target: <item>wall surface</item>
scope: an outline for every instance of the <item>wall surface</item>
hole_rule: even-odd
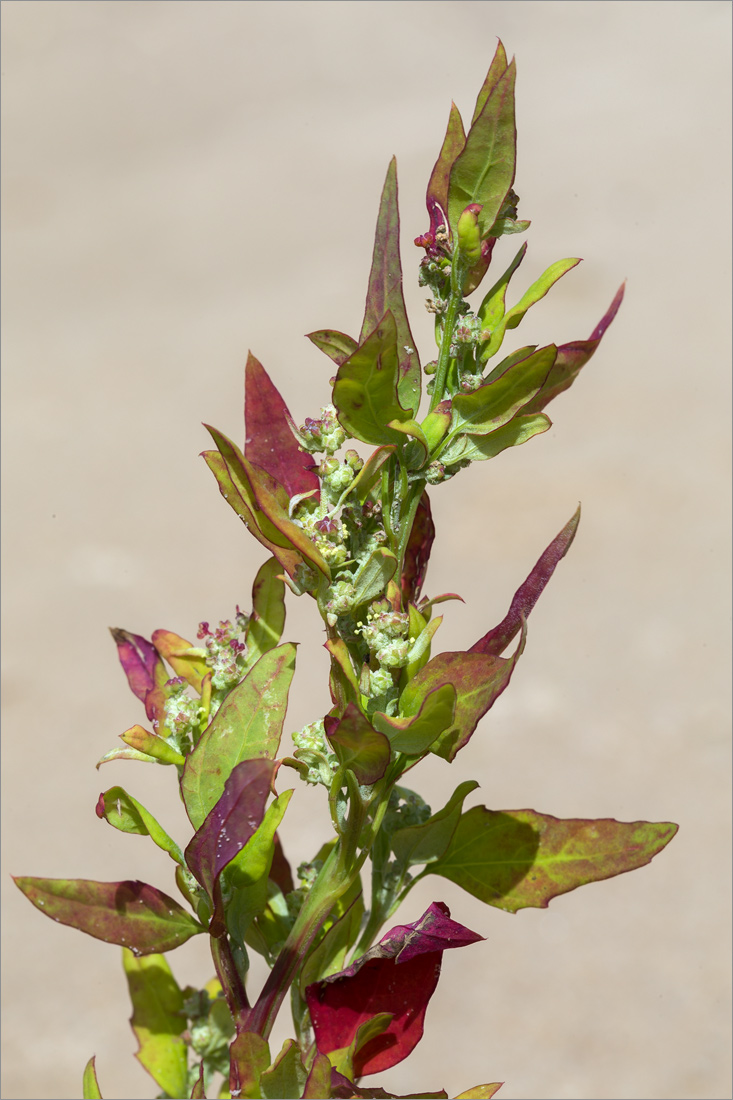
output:
[[[173,889],[172,864],[150,842],[113,831],[93,813],[99,790],[121,782],[184,841],[184,814],[168,773],[125,762],[93,765],[142,714],[119,669],[107,624],[148,635],[163,625],[191,638],[200,619],[219,621],[244,604],[263,554],[225,507],[198,453],[208,445],[202,420],[241,435],[242,372],[248,346],[263,361],[300,423],[328,400],[329,363],[301,335],[318,327],[359,330],[378,199],[389,156],[398,155],[407,295],[424,361],[434,354],[411,240],[426,229],[423,196],[453,98],[468,116],[499,36],[518,61],[519,214],[532,219],[527,258],[515,282],[522,289],[560,256],[585,258],[526,319],[516,340],[523,344],[586,338],[625,278],[627,298],[600,351],[571,392],[552,405],[552,431],[433,492],[438,534],[427,585],[431,594],[458,589],[469,602],[448,604],[439,649],[464,648],[499,620],[538,554],[583,501],[578,539],[531,617],[527,648],[512,683],[450,771],[439,759],[425,766],[421,789],[436,809],[463,778],[478,778],[480,800],[497,809],[529,806],[555,815],[679,821],[680,835],[651,866],[510,917],[435,879],[409,899],[403,919],[414,920],[434,897],[487,940],[447,957],[422,1044],[408,1061],[375,1081],[394,1092],[444,1086],[451,1096],[479,1081],[504,1080],[502,1099],[715,1100],[729,1096],[729,618],[730,4],[722,2],[482,2],[290,2],[5,0],[2,6],[4,363],[3,1097],[79,1097],[82,1066],[94,1052],[105,1097],[148,1097],[155,1089],[136,1061],[118,950],[45,920],[13,887],[9,873],[113,880],[136,877]],[[294,730],[326,710],[325,653],[305,644],[316,621],[312,605],[292,600],[285,636],[302,643],[288,726]],[[298,788],[282,835],[293,864],[310,856],[327,829],[321,790]],[[179,981],[202,984],[213,972],[205,943],[194,940],[170,956]]]

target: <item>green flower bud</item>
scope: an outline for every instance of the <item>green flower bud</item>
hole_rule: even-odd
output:
[[[466,207],[460,216],[457,225],[457,239],[459,251],[471,267],[481,260],[481,235],[478,223],[478,215],[483,207],[479,204],[473,203]]]

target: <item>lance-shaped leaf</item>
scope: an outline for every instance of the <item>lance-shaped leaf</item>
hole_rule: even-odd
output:
[[[230,1095],[242,1098],[242,1100],[261,1100],[262,1094],[259,1087],[260,1075],[270,1066],[270,1055],[268,1043],[258,1033],[242,1031],[238,1034],[230,1046],[230,1072],[229,1085]]]
[[[245,639],[247,650],[247,659],[249,666],[261,656],[278,645],[283,632],[286,614],[285,607],[285,585],[281,578],[282,570],[276,558],[272,557],[261,566],[255,578],[252,591],[252,603],[253,609],[246,628]]]
[[[490,337],[481,352],[481,359],[485,362],[498,351],[503,341],[506,331],[517,327],[531,307],[543,298],[561,277],[582,261],[578,258],[569,258],[555,262],[528,289],[517,304],[507,311],[492,330]]]
[[[498,40],[497,47],[488,72],[483,84],[478,94],[472,118],[472,126],[476,121],[501,77],[505,72],[508,66],[507,56],[502,41]]]
[[[85,1068],[83,1075],[83,1100],[102,1100],[102,1095],[97,1080],[95,1062],[95,1056],[91,1056]]]
[[[448,189],[451,169],[456,159],[465,146],[465,133],[463,123],[457,107],[452,103],[443,144],[429,180],[426,196],[426,202],[430,223],[430,230],[434,237],[441,224],[447,225],[448,209]]]
[[[505,659],[479,652],[448,652],[440,654],[431,660],[406,687],[400,699],[400,708],[403,714],[417,714],[427,694],[444,685],[452,684],[456,691],[456,707],[454,720],[448,729],[441,733],[431,747],[430,751],[450,761],[470,739],[480,720],[488,711],[508,685],[515,666],[524,649],[525,633],[511,658]]]
[[[621,285],[607,311],[592,333],[588,340],[570,342],[559,347],[556,361],[545,382],[538,393],[527,405],[525,411],[533,413],[540,411],[553,399],[571,386],[581,369],[596,351],[606,330],[615,317],[623,299],[625,284]]]
[[[138,959],[128,950],[123,950],[123,963],[133,1010],[130,1022],[139,1045],[136,1057],[161,1089],[170,1097],[184,1097],[187,1093],[187,1047],[182,1037],[187,1022],[183,1010],[183,996],[163,955],[157,954]]]
[[[338,707],[340,714],[344,711],[348,703],[357,703],[360,695],[359,686],[353,667],[347,645],[341,637],[327,640],[324,646],[331,655],[331,667],[329,681],[330,691],[333,703]]]
[[[188,755],[181,782],[181,791],[189,818],[195,829],[199,828],[224,791],[225,781],[236,765],[243,761],[258,758],[274,759],[279,747],[295,663],[295,646],[287,643],[264,654],[250,670],[242,682],[230,691],[193,751]]]
[[[268,898],[268,878],[272,877],[272,866],[276,850],[281,852],[280,846],[275,844],[275,836],[293,793],[293,789],[282,793],[268,808],[261,823],[251,838],[224,870],[224,883],[230,900],[227,906],[226,919],[230,930],[242,944],[250,923],[265,909]],[[292,878],[289,886],[293,890]]]
[[[442,460],[451,463],[461,461],[481,461],[493,458],[508,448],[518,446],[547,431],[553,424],[544,413],[532,415],[517,415],[508,423],[487,435],[459,435],[445,455],[441,456]]]
[[[164,630],[155,630],[152,636],[152,642],[159,655],[173,668],[175,675],[184,678],[200,696],[202,689],[202,682],[208,671],[205,660],[197,652],[190,653],[186,652],[193,649],[192,644],[173,632]]]
[[[147,718],[154,723],[154,730],[165,718],[165,700],[168,693],[165,686],[169,676],[164,664],[151,642],[139,635],[117,628],[109,628],[118,649],[118,656],[127,677],[129,686],[135,695],[144,702]]]
[[[397,566],[397,559],[390,551],[383,547],[377,547],[362,563],[353,578],[354,592],[354,601],[356,605],[370,602],[383,594],[389,582],[395,574]]]
[[[557,347],[549,344],[510,366],[498,377],[468,394],[457,394],[453,400],[453,422],[442,453],[444,453],[456,435],[466,432],[472,436],[488,435],[511,421],[538,392],[551,370],[557,355]]]
[[[244,455],[249,462],[263,469],[285,488],[289,497],[320,489],[320,482],[312,468],[314,459],[301,451],[288,425],[289,411],[282,397],[262,365],[250,352],[248,356],[245,373],[245,442]]]
[[[496,1082],[476,1086],[458,1095],[455,1100],[490,1100],[502,1086],[503,1082]]]
[[[344,914],[330,926],[318,943],[309,953],[301,969],[299,985],[301,997],[305,998],[306,987],[311,984],[341,970],[345,963],[347,954],[358,938],[364,911],[363,899],[361,894],[353,900]]]
[[[372,717],[375,727],[387,737],[393,749],[411,756],[418,756],[425,752],[435,741],[439,735],[453,723],[456,709],[456,690],[452,684],[447,683],[430,691],[424,699],[418,713],[412,717],[392,717],[377,711]]]
[[[458,785],[447,804],[421,825],[409,826],[395,831],[390,838],[390,844],[399,868],[403,870],[412,865],[427,864],[439,859],[447,849],[461,817],[463,803],[468,795],[480,785],[474,780],[468,780]]]
[[[161,737],[145,729],[139,725],[135,725],[120,735],[121,740],[132,749],[143,755],[148,759],[152,758],[159,763],[166,764],[183,765],[186,759]]]
[[[435,535],[435,529],[428,494],[424,491],[420,500],[406,549],[401,579],[401,584],[404,606],[418,601],[425,579],[429,559]]]
[[[386,312],[391,311],[396,327],[396,336],[399,371],[397,386],[399,402],[413,416],[417,413],[421,394],[421,367],[408,322],[402,287],[402,274],[399,241],[398,189],[395,158],[393,156],[388,169],[381,197],[365,311],[360,336],[360,344],[379,326]]]
[[[233,509],[243,520],[250,531],[278,559],[285,570],[293,577],[302,563],[306,562],[330,579],[329,568],[314,545],[303,530],[288,517],[289,500],[285,489],[261,468],[252,465],[232,442],[210,426],[209,430],[218,448],[219,456],[212,452],[204,452],[204,458],[217,479],[222,494]]]
[[[489,631],[467,651],[472,654],[482,654],[496,657],[506,648],[521,629],[523,622],[527,619],[558,564],[570,548],[576,533],[580,518],[580,506],[575,513],[542,554],[526,579],[516,592],[513,598],[508,612],[502,622]]]
[[[191,1100],[206,1100],[205,1086],[204,1081],[204,1060],[202,1059],[199,1065],[199,1072],[190,1094]]]
[[[395,927],[383,937],[378,944],[343,971],[311,985],[305,990],[319,1052],[325,1053],[349,1047],[362,1024],[381,1013],[391,1013],[393,1018],[384,1032],[364,1045],[354,1059],[354,1072],[356,1076],[374,1073],[389,1068],[406,1058],[422,1036],[426,1009],[438,981],[443,951],[477,942],[482,937],[450,919],[450,911],[444,903],[433,903],[418,921],[408,925]]]
[[[485,339],[489,339],[491,334],[500,323],[504,315],[506,291],[509,282],[524,258],[528,245],[524,242],[506,270],[486,294],[477,312],[483,331],[489,334]]]
[[[123,832],[149,836],[163,850],[167,852],[176,863],[183,864],[183,854],[179,847],[159,824],[152,814],[120,786],[116,786],[100,794],[96,809],[97,816],[105,820],[115,828]]]
[[[214,895],[214,885],[224,867],[233,860],[254,834],[262,821],[275,769],[274,761],[268,759],[248,759],[236,765],[226,780],[222,794],[186,848],[185,857],[188,867],[210,896]]]
[[[390,743],[386,736],[374,729],[355,704],[349,702],[341,719],[328,715],[324,720],[325,732],[342,765],[353,772],[361,785],[372,785],[383,776],[390,761]]]
[[[193,936],[204,931],[203,927],[173,899],[158,889],[139,881],[103,882],[75,879],[48,879],[24,877],[14,879],[17,886],[39,910],[58,922],[78,929],[100,940],[128,947],[138,956],[172,950]]]
[[[509,912],[528,907],[545,908],[554,897],[591,882],[603,880],[645,865],[668,844],[679,828],[674,823],[620,822],[613,819],[560,819],[530,810],[492,811],[477,805],[462,815],[447,849],[438,861],[429,865],[430,872],[446,877],[486,903]]]
[[[355,352],[359,344],[353,338],[337,330],[325,329],[306,334],[309,340],[339,366]]]
[[[370,491],[381,474],[382,468],[395,452],[395,447],[391,445],[378,447],[368,458],[362,469],[356,477],[349,488],[349,494],[354,496],[363,504],[366,500]]]
[[[392,312],[388,310],[374,329],[338,370],[333,391],[333,402],[337,409],[339,422],[351,436],[369,444],[400,445],[406,442],[406,433],[419,437],[422,433],[413,419],[412,410],[401,405],[398,395],[398,385],[400,381],[400,360],[398,350],[398,329]]]
[[[513,60],[499,78],[469,132],[463,150],[454,163],[450,174],[448,212],[451,228],[454,232],[458,220],[465,207],[473,203],[481,204],[482,209],[479,215],[479,225],[482,235],[487,235],[499,213],[514,180],[516,153],[516,132],[514,107],[515,65]]]

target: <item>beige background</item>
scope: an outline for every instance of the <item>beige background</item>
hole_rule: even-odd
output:
[[[435,897],[487,941],[447,957],[423,1042],[408,1062],[374,1082],[400,1092],[444,1085],[451,1095],[479,1081],[505,1080],[502,1098],[729,1098],[729,402],[730,4],[721,2],[146,2],[6,2],[2,5],[4,337],[4,1098],[79,1097],[82,1066],[94,1052],[105,1097],[145,1097],[155,1090],[136,1062],[118,951],[42,919],[9,883],[9,873],[109,879],[139,877],[172,890],[172,864],[149,841],[116,833],[93,815],[99,790],[121,782],[185,841],[184,816],[169,773],[122,762],[95,773],[93,764],[142,713],[118,667],[107,624],[146,634],[163,626],[191,637],[200,619],[219,620],[244,604],[262,554],[225,507],[198,453],[208,444],[201,420],[240,437],[243,366],[248,346],[262,359],[300,422],[328,399],[329,364],[301,335],[322,326],[359,330],[379,192],[390,155],[398,154],[408,303],[424,360],[434,354],[411,239],[427,227],[422,198],[453,97],[468,117],[499,35],[518,60],[519,212],[534,221],[516,293],[559,256],[585,256],[508,345],[586,337],[626,277],[628,300],[578,385],[551,407],[553,431],[432,493],[439,530],[428,586],[433,594],[456,587],[470,602],[448,605],[440,648],[464,648],[502,616],[517,585],[581,499],[585,511],[577,541],[531,618],[527,649],[511,687],[450,772],[441,760],[425,766],[421,787],[437,809],[462,778],[477,777],[480,799],[496,809],[528,806],[558,815],[679,821],[680,835],[652,867],[556,900],[548,911],[503,915],[437,879],[411,898],[402,915],[413,921]],[[321,793],[299,789],[283,835],[293,863],[309,856],[327,830]],[[303,643],[288,726],[295,728],[325,712],[325,655]],[[180,947],[170,959],[181,982],[203,983],[213,970],[203,940]],[[286,637],[306,643],[316,620],[312,605],[291,601]],[[506,241],[497,266],[517,245]]]

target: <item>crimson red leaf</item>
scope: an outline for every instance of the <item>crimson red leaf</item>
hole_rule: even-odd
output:
[[[417,604],[424,581],[431,550],[435,535],[435,527],[433,522],[428,494],[424,491],[420,500],[406,549],[401,581],[404,608],[411,602]]]
[[[39,910],[52,919],[80,930],[98,939],[128,947],[138,956],[171,950],[205,929],[172,898],[154,887],[139,881],[101,882],[86,880],[45,879],[29,877],[14,878],[17,886]]]
[[[467,651],[473,654],[484,654],[496,657],[506,648],[521,629],[523,620],[528,617],[553,573],[559,561],[565,556],[573,541],[580,520],[580,506],[573,516],[546,549],[538,560],[527,578],[515,593],[508,612],[500,624],[488,632]]]
[[[482,937],[450,919],[450,911],[444,903],[432,903],[420,919],[412,924],[393,928],[379,943],[344,971],[307,986],[305,993],[319,1051],[325,1054],[351,1045],[360,1026],[380,1013],[391,1013],[393,1018],[384,1032],[368,1042],[356,1054],[354,1062],[355,1076],[375,1073],[395,1065],[408,1056],[422,1036],[427,1005],[437,985],[444,950],[474,943]]]
[[[144,702],[148,691],[156,686],[156,671],[164,667],[154,645],[143,637],[118,628],[109,628],[118,649],[118,656],[127,677],[129,686],[138,699]]]
[[[244,454],[247,460],[263,469],[277,480],[287,491],[289,497],[319,489],[321,483],[312,468],[314,459],[301,451],[288,425],[289,412],[282,397],[262,365],[253,355],[249,352],[245,375],[245,443]]]

